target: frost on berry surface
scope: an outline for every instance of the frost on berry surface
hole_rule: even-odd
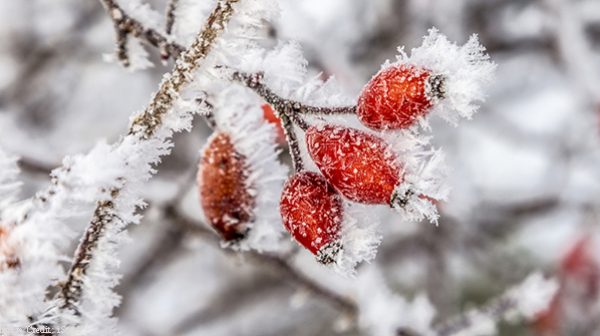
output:
[[[415,67],[430,74],[428,78],[433,79],[421,84],[422,75],[407,78],[408,84],[403,84],[410,90],[415,90],[415,86],[424,84],[425,90],[433,99],[427,99],[433,104],[429,114],[438,115],[453,124],[457,124],[460,117],[471,118],[485,98],[485,88],[492,80],[496,67],[475,35],[471,36],[465,44],[460,46],[453,42],[449,41],[447,37],[439,32],[436,28],[432,28],[424,38],[421,46],[412,49],[409,56],[402,48],[396,62],[385,64],[378,75],[392,73],[399,67]],[[418,118],[420,124],[427,126],[427,118]],[[420,96],[418,101],[424,104]],[[395,94],[392,89],[389,94]],[[369,89],[369,84],[365,87]],[[431,92],[434,88],[436,92]]]
[[[361,203],[370,204],[389,204],[395,187],[402,182],[403,168],[397,164],[396,159],[390,152],[387,144],[383,139],[357,129],[340,126],[328,125],[310,127],[306,134],[307,148],[314,162],[330,183],[343,195],[350,200]]]
[[[239,153],[233,145],[230,134],[216,131],[207,142],[203,150],[198,170],[198,185],[201,203],[205,217],[210,225],[219,233],[224,241],[234,241],[242,239],[246,236],[249,224],[253,215],[253,210],[255,203],[255,197],[250,194],[249,188],[255,188],[248,185],[246,181],[249,173],[246,158]]]
[[[286,183],[281,195],[280,210],[284,225],[292,237],[316,256],[319,261],[324,264],[329,264],[333,262],[343,247],[340,242],[341,226],[345,216],[341,197],[321,174],[313,172],[300,172],[293,175]]]
[[[409,64],[401,64],[396,66],[390,66],[382,70],[365,85],[357,103],[357,114],[362,123],[373,129],[388,129],[407,128],[413,125],[420,118],[424,118],[434,104],[443,96],[441,79],[433,75],[429,70]]]
[[[339,192],[350,201],[366,204],[383,204],[390,205],[403,215],[406,220],[417,221],[427,217],[431,222],[436,222],[439,215],[433,203],[447,199],[449,191],[446,181],[446,168],[443,152],[430,146],[429,138],[407,131],[382,133],[378,136],[369,132],[345,126],[327,124],[312,126],[306,133],[307,150],[317,167]]]
[[[319,262],[329,266],[343,276],[351,276],[356,274],[356,266],[361,263],[370,261],[375,257],[377,248],[381,240],[377,220],[370,216],[366,206],[345,201],[327,181],[323,176],[315,172],[304,171],[295,174],[287,181],[281,196],[280,209],[285,227],[297,241],[315,255]]]
[[[274,125],[265,121],[260,101],[244,90],[238,87],[231,87],[220,94],[214,107],[217,130],[228,135],[233,149],[243,158],[243,184],[244,194],[254,201],[243,203],[247,208],[248,220],[246,237],[230,246],[244,250],[252,249],[271,251],[279,248],[283,231],[278,208],[279,197],[288,173],[288,168],[278,161],[279,150],[276,143],[277,133]]]

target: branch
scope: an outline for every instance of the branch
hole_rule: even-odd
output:
[[[172,41],[160,32],[154,29],[145,27],[140,21],[135,19],[130,16],[117,4],[115,0],[100,0],[111,18],[116,31],[117,39],[117,56],[124,66],[128,66],[129,62],[126,47],[126,40],[130,34],[137,38],[145,41],[151,45],[163,51],[163,55],[170,57],[176,57],[183,52],[186,48]]]
[[[176,12],[178,4],[179,4],[179,0],[169,0],[166,11],[166,18],[165,31],[167,35],[171,35],[174,25],[176,17]],[[171,57],[169,50],[163,46],[161,48],[161,60],[166,61]]]
[[[293,125],[295,124],[305,131],[308,129],[309,125],[302,119],[301,115],[323,115],[346,114],[353,114],[357,111],[355,106],[343,107],[319,107],[306,105],[297,101],[284,98],[275,93],[263,83],[263,75],[259,73],[257,74],[248,74],[234,71],[232,75],[232,79],[239,82],[252,90],[270,104],[280,117],[286,135],[286,139],[290,147],[290,151],[296,172],[303,170],[304,166],[302,160],[300,147]]]
[[[58,296],[62,303],[59,309],[67,309],[79,315],[76,305],[80,300],[83,290],[83,281],[100,239],[107,226],[115,220],[119,220],[112,201],[108,200],[99,202],[93,216],[90,224],[78,246],[70,269],[67,276],[67,279],[61,286]],[[115,189],[110,193],[113,199],[117,197],[120,190]]]
[[[134,118],[129,129],[128,136],[138,137],[140,141],[150,140],[158,129],[162,126],[165,115],[170,111],[178,97],[181,90],[191,79],[190,75],[199,65],[200,61],[205,58],[219,35],[225,28],[233,13],[232,5],[240,0],[220,0],[209,17],[203,29],[189,49],[181,54],[171,74],[165,77],[158,90],[145,110]],[[113,190],[110,199],[98,203],[89,227],[79,245],[66,281],[61,286],[59,298],[63,301],[61,308],[69,308],[77,313],[76,304],[80,301],[82,293],[81,286],[83,277],[86,273],[104,231],[110,225],[114,225],[113,221],[118,218],[114,211],[114,207],[119,197],[119,190]],[[112,8],[111,12],[113,19],[122,24],[132,23],[125,20],[121,10],[117,8]],[[108,9],[117,5],[111,0],[102,0]]]

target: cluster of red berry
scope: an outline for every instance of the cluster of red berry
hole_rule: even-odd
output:
[[[343,198],[353,202],[365,204],[385,204],[403,209],[414,197],[431,201],[428,195],[417,194],[406,185],[405,176],[406,170],[399,156],[385,139],[371,132],[349,127],[329,124],[320,125],[303,124],[307,151],[321,173],[306,171],[300,166],[284,185],[280,201],[280,211],[284,226],[299,243],[316,255],[318,260],[325,264],[335,262],[337,256],[342,249],[341,234],[345,217]],[[425,117],[432,107],[445,96],[445,77],[415,65],[400,64],[384,68],[365,86],[353,111],[364,125],[376,131],[407,129],[415,125],[419,119]],[[211,139],[204,151],[199,174],[201,203],[209,223],[228,241],[242,239],[247,233],[253,214],[251,209],[255,197],[246,188],[248,171],[245,167],[244,156],[237,152],[226,134],[221,133]],[[279,140],[295,135],[294,130],[281,125],[281,119],[298,120],[299,116],[289,115],[300,111],[292,111],[265,104],[262,108],[265,120],[276,126]]]
[[[310,126],[305,132],[307,150],[321,173],[298,171],[287,182],[282,193],[280,211],[286,228],[298,242],[317,256],[318,260],[324,263],[334,262],[342,246],[340,238],[344,213],[341,198],[364,204],[386,204],[396,207],[404,207],[413,195],[409,188],[403,195],[398,194],[398,186],[404,182],[405,170],[401,160],[384,139],[368,132],[354,128],[327,124],[323,126]],[[404,129],[413,126],[420,117],[424,117],[433,105],[444,96],[444,78],[425,69],[405,64],[384,68],[365,86],[359,98],[356,113],[361,122],[367,127],[377,130]]]

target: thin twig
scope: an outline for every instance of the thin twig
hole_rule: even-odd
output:
[[[130,127],[128,135],[138,137],[143,141],[151,138],[162,124],[164,117],[173,106],[181,90],[191,79],[190,73],[199,66],[199,62],[206,57],[219,34],[223,31],[233,13],[233,5],[240,0],[221,0],[210,15],[203,29],[189,49],[181,54],[171,74],[164,79],[148,106],[142,113],[135,117]],[[80,299],[82,294],[81,282],[97,248],[98,242],[103,237],[102,233],[108,225],[113,225],[113,220],[118,219],[114,210],[114,204],[118,201],[119,191],[114,189],[110,199],[98,203],[89,227],[79,245],[73,261],[71,269],[67,276],[67,280],[61,286],[59,297],[63,301],[60,308],[67,308],[78,314],[76,306]],[[111,12],[113,19],[123,19],[119,9],[113,9]],[[102,0],[107,5],[114,4],[113,0]]]
[[[176,17],[176,13],[177,7],[179,3],[179,0],[169,0],[166,10],[166,16],[165,31],[167,35],[171,35],[174,27]],[[161,59],[166,62],[170,57],[170,53],[168,49],[167,49],[164,44],[161,48]]]
[[[81,240],[76,252],[70,269],[67,276],[67,280],[61,285],[58,297],[62,302],[60,308],[71,311],[78,316],[79,312],[75,306],[79,301],[83,291],[83,281],[96,249],[99,241],[103,234],[107,226],[115,220],[119,220],[114,207],[115,205],[112,200],[99,201],[89,226]],[[111,193],[111,198],[117,198],[120,189],[114,189]]]
[[[166,17],[166,21],[165,30],[168,35],[171,35],[174,25],[176,16],[175,14],[177,7],[179,3],[179,0],[169,0],[168,5],[167,3]]]
[[[126,36],[131,35],[150,44],[155,47],[165,51],[170,57],[176,57],[185,50],[185,47],[169,40],[164,34],[154,29],[146,27],[138,20],[130,16],[117,4],[115,0],[100,0],[109,14],[117,31],[117,40],[121,39],[122,34]]]

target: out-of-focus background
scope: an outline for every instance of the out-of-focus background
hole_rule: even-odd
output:
[[[460,44],[476,32],[498,66],[498,74],[478,115],[455,128],[434,117],[435,144],[444,149],[451,169],[452,197],[440,206],[442,216],[439,226],[405,223],[392,215],[386,216],[386,233],[375,263],[381,267],[388,285],[397,293],[410,297],[424,291],[436,306],[439,319],[489,299],[537,268],[557,276],[562,286],[550,312],[532,323],[501,327],[502,335],[600,335],[600,239],[595,240],[600,212],[600,0],[281,0],[282,18],[273,28],[275,38],[300,42],[312,72],[336,77],[347,93],[355,96],[386,59],[393,59],[397,46],[416,47],[432,25]],[[174,153],[159,166],[159,175],[146,185],[143,195],[149,204],[142,225],[131,228],[133,241],[122,250],[124,276],[118,290],[124,301],[116,312],[126,335],[361,335],[328,298],[307,291],[294,275],[271,264],[223,251],[214,240],[182,233],[177,222],[197,219],[199,211],[194,179],[200,149],[210,131],[199,119],[192,132],[176,137]],[[4,0],[0,2],[0,147],[18,156],[25,184],[21,195],[28,198],[48,182],[48,171],[60,165],[63,156],[87,151],[100,139],[113,141],[126,131],[129,115],[143,107],[162,76],[173,64],[161,65],[156,49],[148,48],[155,67],[134,72],[104,60],[114,49],[115,38],[112,23],[97,0]],[[339,289],[347,281],[316,264],[311,256],[303,250],[291,257],[292,263],[324,288]],[[149,2],[156,10],[163,11],[167,1],[153,0]]]

